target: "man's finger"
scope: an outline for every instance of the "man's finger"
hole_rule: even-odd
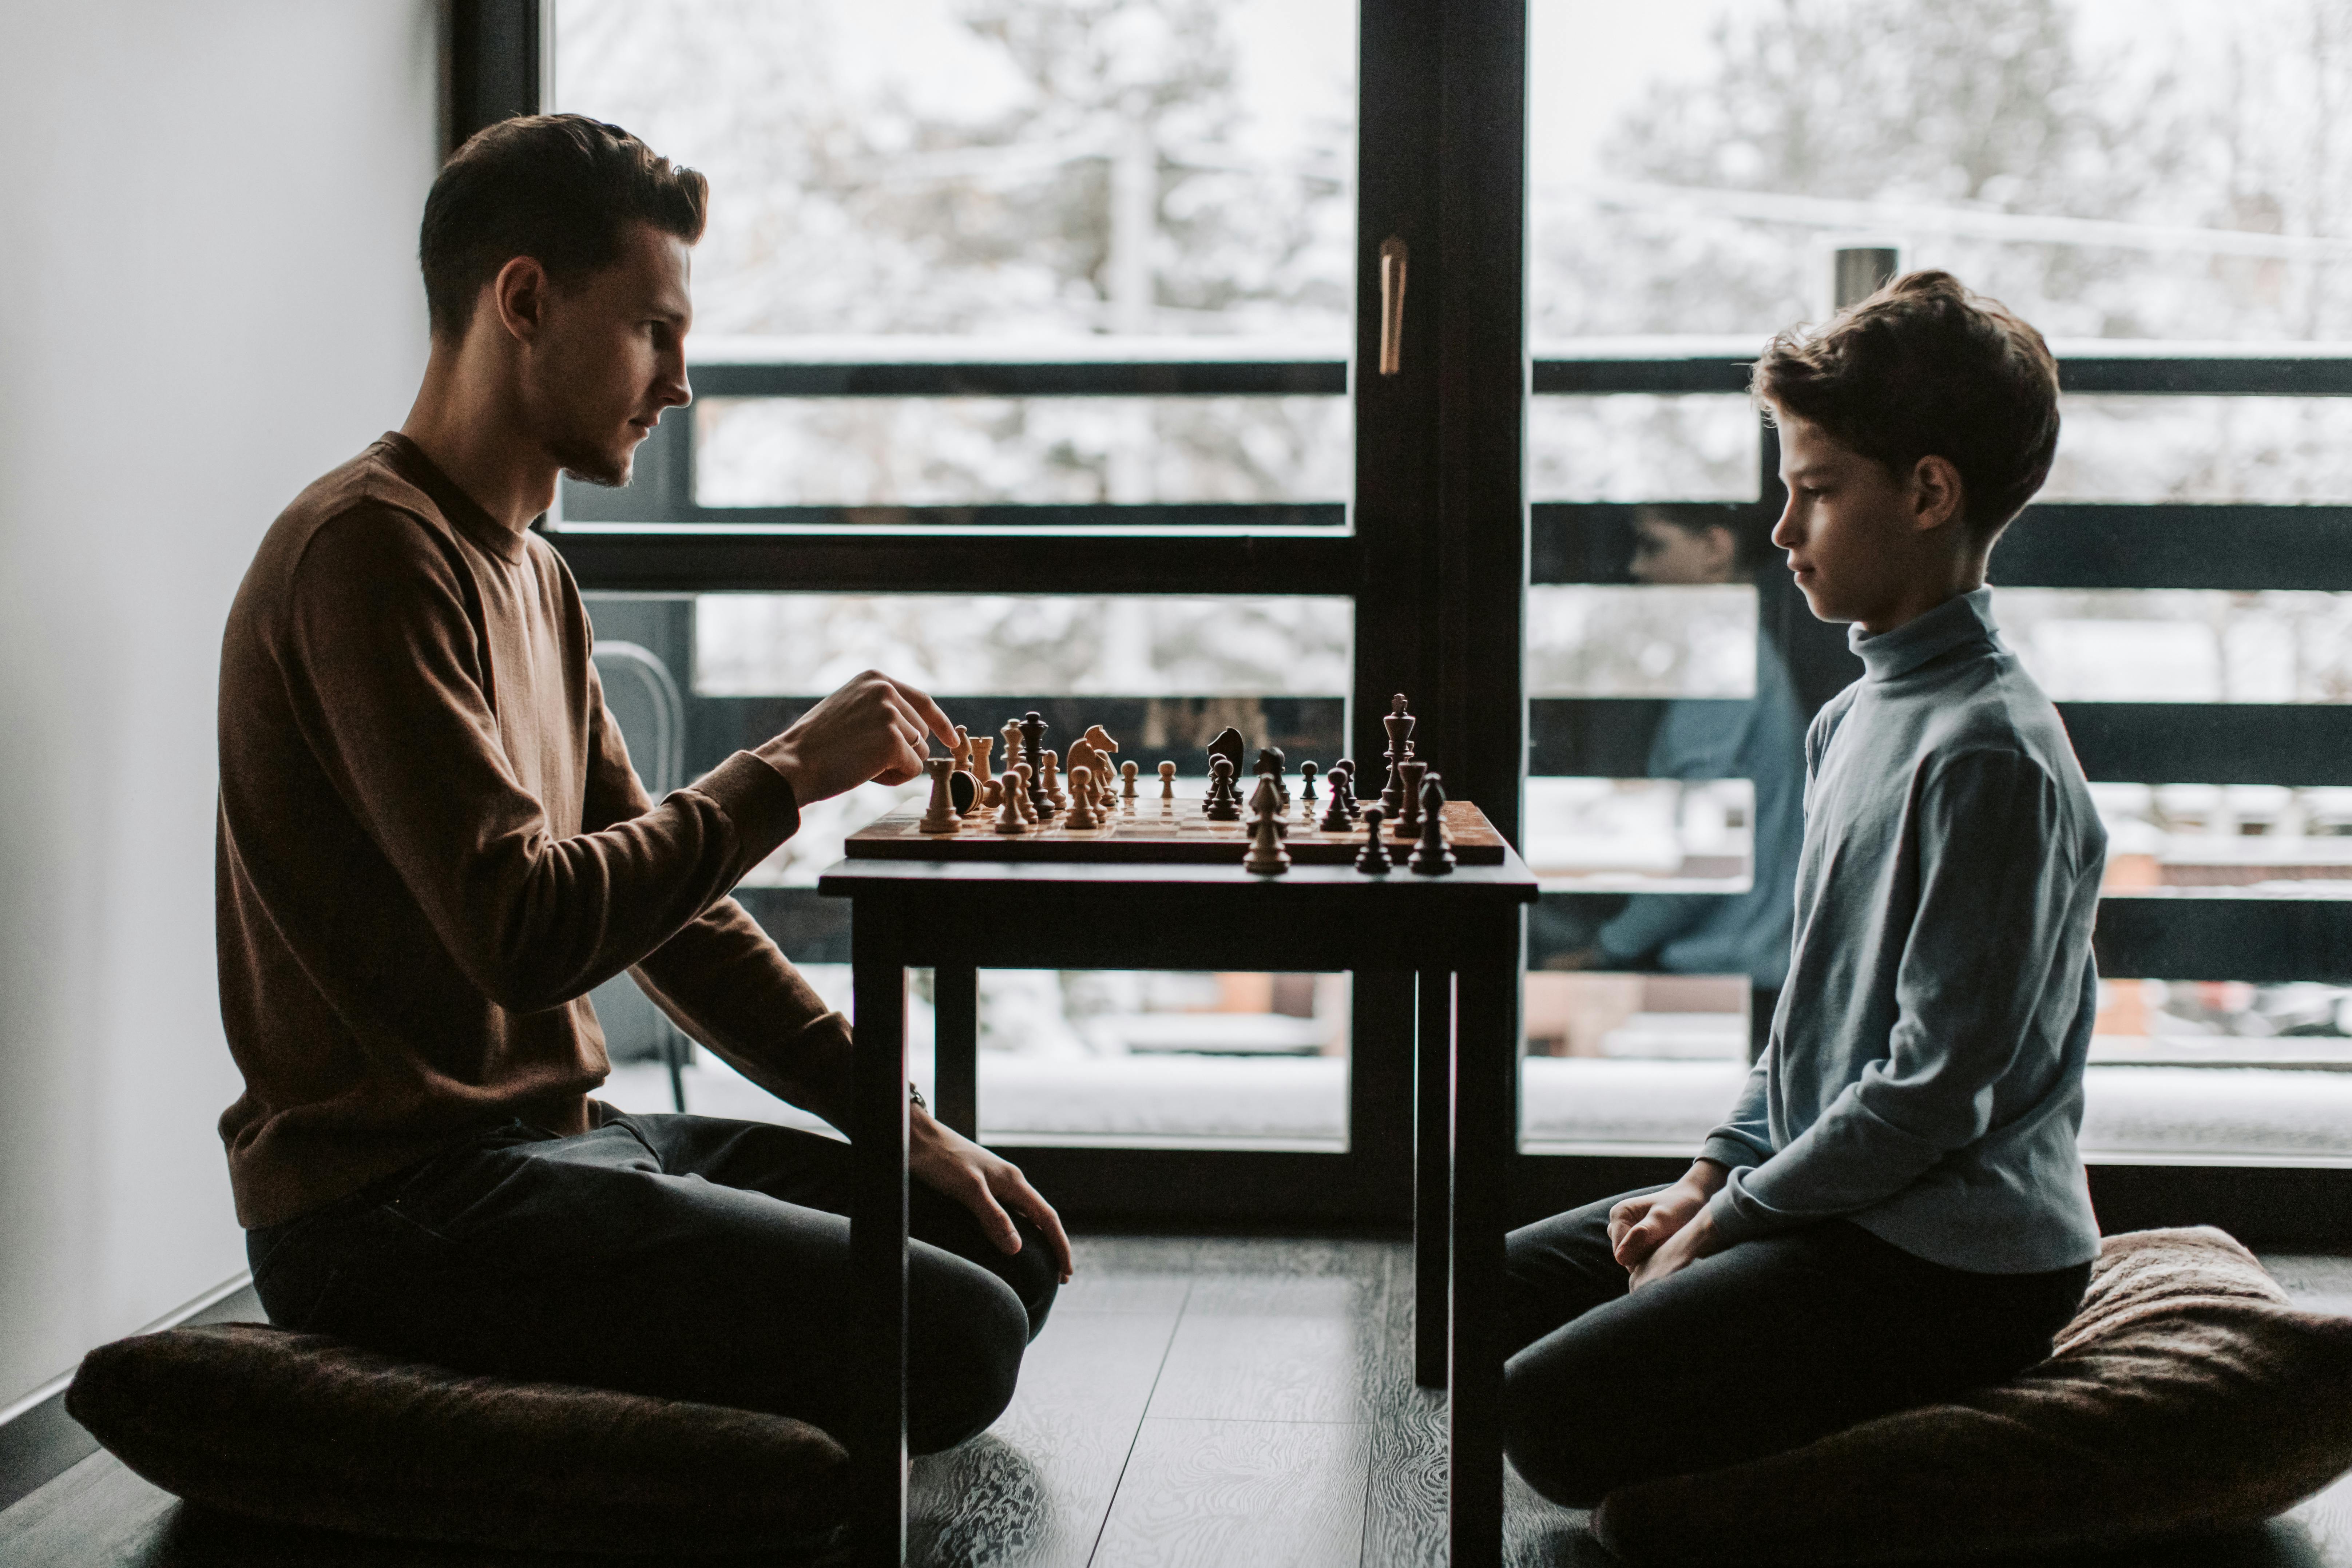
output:
[[[905,682],[893,679],[892,684],[910,706],[922,725],[944,745],[951,748],[957,743],[953,726],[944,712],[928,693]]]
[[[1075,1272],[1075,1263],[1072,1247],[1055,1211],[1015,1170],[1013,1173],[1013,1195],[1024,1214],[1044,1234],[1055,1260],[1061,1279],[1066,1283]]]
[[[971,1192],[964,1201],[999,1250],[1009,1255],[1020,1253],[1023,1244],[1016,1226],[991,1191],[986,1181],[975,1178]]]

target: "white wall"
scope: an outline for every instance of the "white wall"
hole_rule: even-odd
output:
[[[89,0],[12,4],[0,17],[0,1407],[70,1368],[86,1349],[151,1321],[244,1268],[215,1120],[239,1089],[217,1017],[212,909],[216,648],[232,594],[265,527],[300,486],[403,418],[422,365],[425,322],[415,266],[415,223],[436,162],[440,7],[430,0]]]

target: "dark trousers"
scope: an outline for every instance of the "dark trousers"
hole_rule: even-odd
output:
[[[394,1356],[525,1379],[566,1382],[788,1415],[839,1435],[858,1392],[850,1377],[849,1148],[839,1142],[791,1129],[686,1115],[614,1115],[594,1131],[567,1138],[513,1121],[474,1135],[346,1200],[247,1237],[257,1290],[274,1323],[338,1337]],[[999,1254],[967,1211],[916,1182],[910,1194],[908,1436],[918,1452],[947,1447],[985,1428],[1010,1403],[1024,1347],[1043,1325],[1056,1290],[1056,1270],[1042,1235],[1016,1216],[1024,1246],[1017,1256]]]
[[[1920,1259],[1843,1220],[1741,1244],[1633,1293],[1606,1237],[1608,1214],[1621,1194],[1513,1232],[1507,1246],[1512,1356],[1506,1370],[1506,1447],[1515,1466],[1534,1489],[1561,1504],[1588,1508],[1613,1488],[1652,1477],[1695,1473],[1792,1448],[1874,1416],[1938,1400],[2005,1377],[2042,1359],[2082,1301],[2089,1264],[2033,1275],[1992,1275],[1952,1269]]]

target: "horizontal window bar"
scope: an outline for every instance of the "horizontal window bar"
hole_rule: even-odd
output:
[[[824,362],[697,363],[689,371],[698,394],[731,396],[1092,395],[1345,395],[1349,367],[1344,359],[1288,361]],[[2352,395],[2352,356],[2308,354],[2067,354],[2059,360],[2062,390],[2078,394],[2251,395]],[[1743,394],[1747,391],[1754,350],[1535,359],[1531,390],[1539,395],[1696,393]]]
[[[756,526],[823,531],[865,529],[1199,529],[1344,528],[1347,519],[1344,502],[1218,502],[931,505],[917,506],[810,506],[678,507],[674,515],[640,518],[582,516],[580,504],[567,492],[567,521]]]
[[[689,373],[697,394],[714,396],[827,397],[953,395],[1033,396],[1129,395],[1346,395],[1349,365],[1342,360],[1278,362],[1046,363],[719,363],[694,365]]]
[[[2087,777],[2093,781],[2161,784],[2253,784],[2319,788],[2346,783],[2352,752],[2352,705],[2069,702],[2056,705]],[[1664,700],[1652,699],[1538,699],[1529,700],[1529,773],[1538,774],[1645,777],[1648,746]],[[1730,724],[1745,704],[1717,699]]]
[[[2352,395],[2352,357],[2249,355],[2237,357],[2112,355],[2074,355],[2059,359],[2061,390],[2075,394],[2257,395]],[[1538,395],[1586,395],[1641,393],[1745,393],[1749,380],[1749,361],[1716,354],[1684,357],[1538,359],[1533,364],[1532,389]]]
[[[2307,981],[2333,984],[2352,983],[2352,900],[2299,897],[2221,897],[2174,893],[2105,897],[2100,903],[2094,943],[2101,973],[2125,976],[2158,974],[2179,980],[2221,979],[2272,984]]]
[[[2004,535],[1992,558],[1991,580],[1998,585],[2074,588],[2163,588],[2352,591],[2352,507],[2189,503],[2052,503],[2032,506]],[[1531,580],[1538,583],[1629,583],[1636,503],[1548,503],[1532,507]],[[1764,526],[1771,515],[1757,506],[1718,502],[1664,502],[1680,516],[1707,516],[1735,529]]]
[[[686,525],[566,528],[548,533],[584,589],[614,591],[796,590],[814,592],[949,592],[998,594],[1346,594],[1357,592],[1362,574],[1360,542],[1351,535],[1176,534],[904,532],[789,532]]]

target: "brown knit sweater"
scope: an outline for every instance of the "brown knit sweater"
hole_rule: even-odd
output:
[[[390,435],[303,491],[268,531],[229,613],[220,673],[216,931],[224,1026],[247,1090],[221,1117],[239,1221],[249,1227],[286,1221],[424,1157],[464,1129],[516,1117],[565,1133],[587,1129],[587,1097],[609,1070],[601,1030],[584,992],[626,967],[692,1036],[773,1092],[823,1112],[845,1102],[850,1035],[728,893],[745,873],[796,829],[792,786],[761,757],[741,752],[656,806],[642,793],[591,664],[592,629],[575,583],[546,541],[500,527],[402,436]]]

